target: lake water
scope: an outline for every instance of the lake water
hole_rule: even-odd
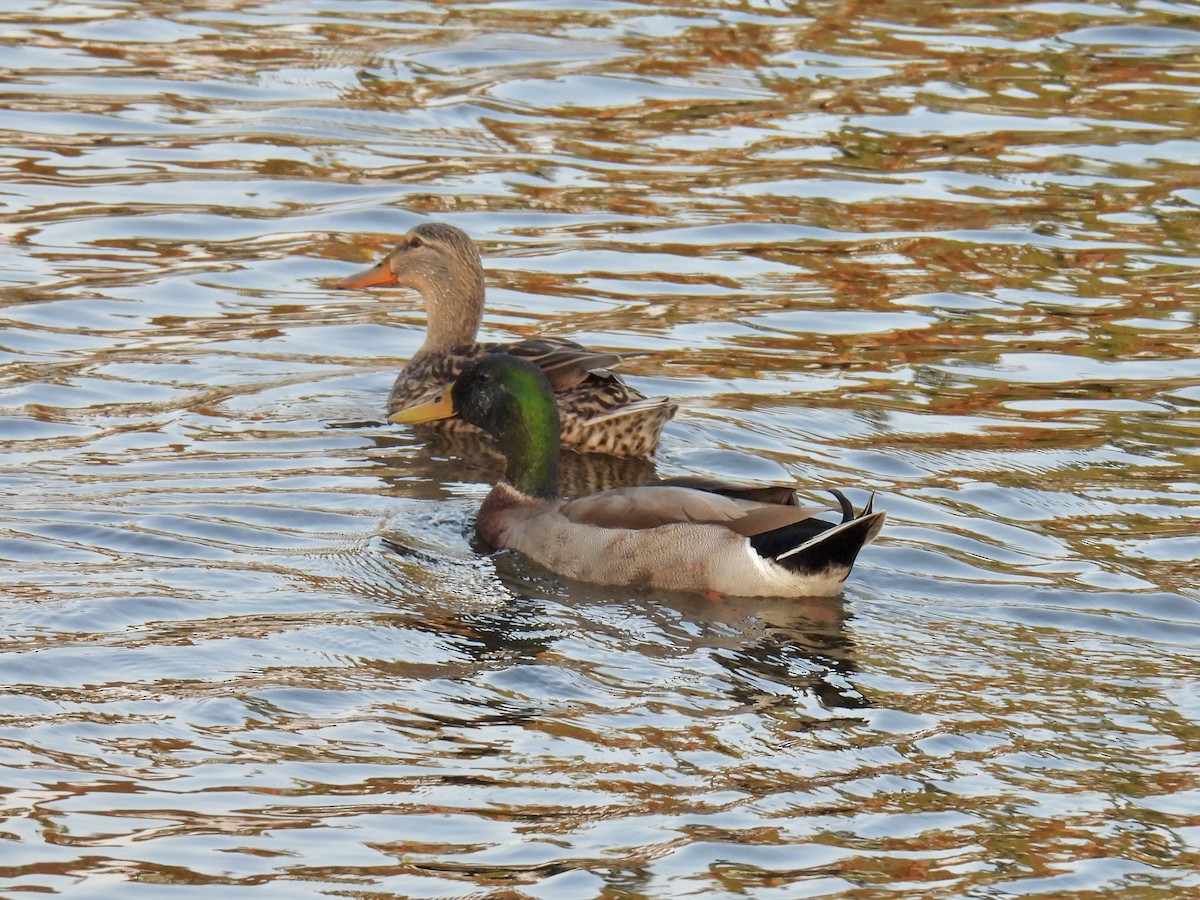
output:
[[[40,2],[0,5],[0,894],[93,897],[885,898],[1170,898],[1200,895],[1200,9],[1190,2],[533,2]],[[874,490],[890,520],[836,601],[711,601],[569,585],[511,556],[482,557],[469,540],[471,514],[499,469],[493,456],[378,423],[393,376],[424,334],[422,304],[406,290],[334,291],[335,280],[378,258],[410,226],[448,220],[480,241],[489,274],[488,338],[557,334],[639,356],[627,367],[634,385],[682,402],[652,464],[571,459],[570,477],[596,484],[687,473],[797,482],[806,498],[840,485],[860,504]]]

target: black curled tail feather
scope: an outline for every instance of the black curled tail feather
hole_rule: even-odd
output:
[[[840,490],[832,488],[829,492],[837,499],[842,513],[842,523],[848,522],[855,518],[855,513],[852,504]],[[865,514],[869,510],[863,510]]]
[[[855,517],[847,502],[843,507],[843,521],[835,524],[813,518],[754,536],[749,539],[754,550],[761,555],[798,574],[817,574],[833,570],[840,570],[848,574],[863,546],[873,539],[882,526],[885,516],[884,512],[871,512],[869,505],[860,516]],[[839,496],[839,506],[844,498]]]

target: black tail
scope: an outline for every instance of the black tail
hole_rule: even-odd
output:
[[[835,524],[812,518],[752,537],[750,541],[756,552],[799,574],[818,574],[832,569],[844,571],[847,576],[861,549],[877,535],[885,518],[885,512],[873,512],[873,496],[861,513],[856,516],[851,505],[841,493],[834,490],[843,514],[842,522]]]

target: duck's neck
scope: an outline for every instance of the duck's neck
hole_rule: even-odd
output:
[[[472,271],[454,274],[446,273],[444,278],[422,284],[419,289],[424,299],[427,313],[427,334],[418,354],[437,354],[474,343],[482,320],[484,299],[483,271],[476,267]]]
[[[539,398],[537,403],[528,403],[522,408],[520,416],[512,420],[504,430],[495,436],[507,462],[505,481],[522,494],[541,499],[555,498],[558,494],[559,426],[557,407],[553,398]]]

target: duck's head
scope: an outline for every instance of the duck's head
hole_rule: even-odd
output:
[[[446,285],[461,283],[469,288],[482,287],[482,269],[479,255],[472,240],[460,229],[445,223],[422,223],[410,230],[384,259],[369,269],[342,279],[336,284],[339,289],[354,289],[378,286],[396,286],[412,288],[427,297],[441,293]]]
[[[558,410],[551,385],[542,371],[531,363],[504,353],[489,352],[468,364],[454,383],[434,400],[401,410],[389,417],[388,422],[418,424],[456,416],[488,433],[495,439],[508,462],[507,481],[519,490],[532,496],[554,496],[557,492],[557,465],[560,428]]]
[[[460,229],[444,223],[424,223],[411,229],[384,259],[372,268],[339,280],[337,288],[352,289],[380,286],[398,286],[414,289],[423,296],[427,310],[427,332],[423,352],[438,353],[474,342],[482,319],[484,299],[483,270],[478,252],[472,240]]]

